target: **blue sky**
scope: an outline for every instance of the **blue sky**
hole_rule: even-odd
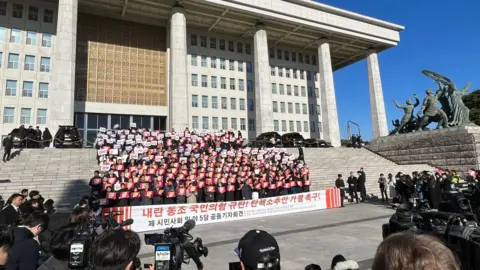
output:
[[[460,0],[454,1],[438,0],[322,0],[318,2],[405,26],[405,30],[400,33],[400,42],[398,46],[379,54],[380,69],[388,123],[391,130],[391,120],[401,118],[403,111],[396,108],[392,101],[394,99],[403,104],[407,98],[411,97],[415,92],[422,99],[427,88],[435,88],[436,84],[430,79],[421,74],[421,69],[430,69],[450,78],[460,89],[468,82],[472,83],[470,90],[480,89],[480,0]],[[342,138],[346,137],[347,123],[350,119],[361,126],[362,136],[367,139],[371,138],[371,124],[366,61],[364,60],[336,72],[334,75],[340,126]]]

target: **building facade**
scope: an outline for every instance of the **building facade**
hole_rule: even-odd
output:
[[[264,132],[274,131],[281,133],[298,132],[306,138],[321,138],[337,146],[341,145],[333,76],[333,71],[367,58],[373,130],[374,138],[388,134],[377,53],[397,45],[403,27],[306,0],[203,0],[167,1],[140,0],[60,0],[56,2],[33,0],[0,0],[0,99],[2,120],[0,131],[3,136],[21,124],[51,128],[53,132],[61,125],[76,125],[86,140],[93,141],[100,126],[110,128],[117,124],[126,129],[132,122],[140,126],[158,130],[182,130],[186,127],[197,130],[238,130],[251,139]]]

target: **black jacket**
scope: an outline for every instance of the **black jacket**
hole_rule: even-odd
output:
[[[366,179],[366,177],[365,172],[359,172],[358,183],[358,185],[365,185]]]
[[[0,213],[0,224],[16,226],[19,220],[19,212],[15,210],[15,208],[11,205],[7,205]]]
[[[45,129],[43,133],[43,140],[51,140],[52,138],[52,136],[48,129]]]
[[[3,147],[6,149],[11,149],[13,146],[13,142],[12,138],[10,138],[6,137],[3,141]]]
[[[6,267],[9,270],[36,270],[38,266],[39,252],[39,247],[38,243],[34,240],[34,236],[27,228],[23,227],[18,227],[14,229],[14,243],[9,251],[9,255]]]

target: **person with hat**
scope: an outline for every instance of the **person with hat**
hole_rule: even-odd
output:
[[[241,268],[243,270],[255,270],[259,269],[272,270],[280,270],[280,252],[278,244],[274,237],[265,231],[261,230],[249,230],[240,240],[237,247],[234,251],[237,256],[239,256]]]

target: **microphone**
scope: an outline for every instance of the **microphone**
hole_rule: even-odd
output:
[[[124,221],[119,224],[119,227],[123,227],[132,225],[134,222],[134,220],[132,219],[128,219]]]

